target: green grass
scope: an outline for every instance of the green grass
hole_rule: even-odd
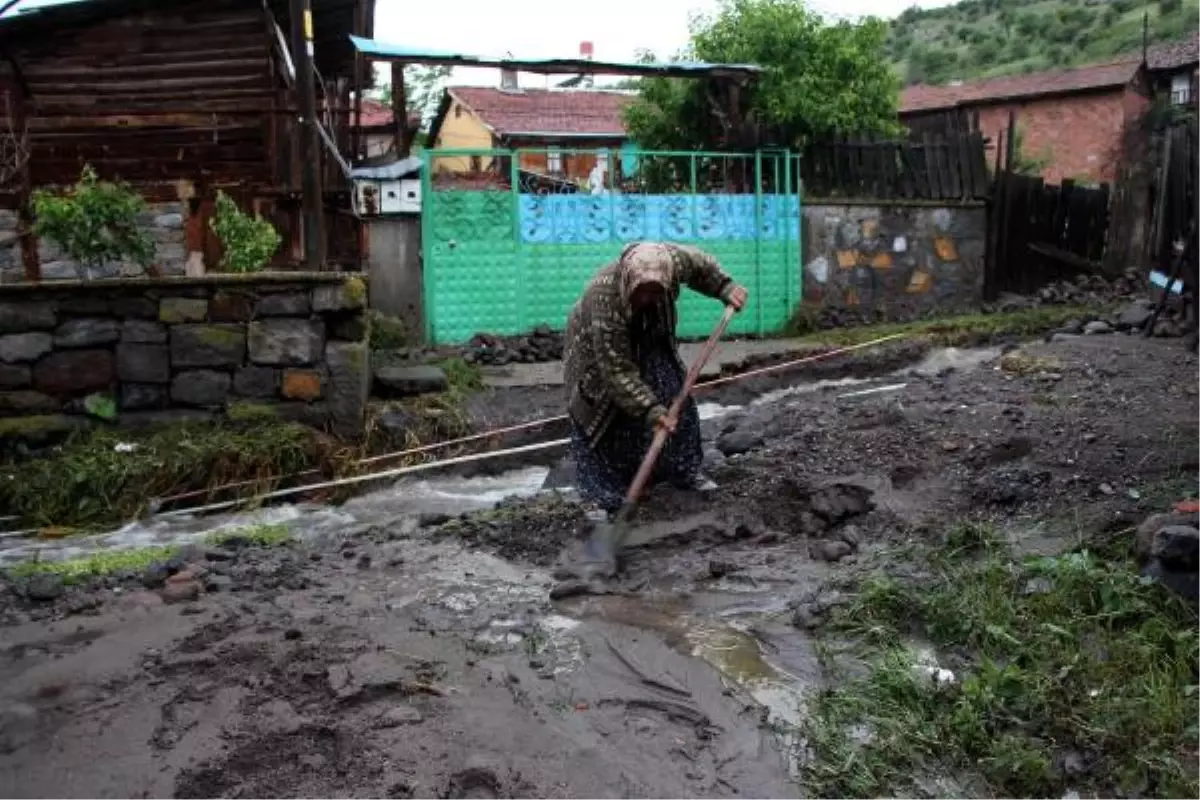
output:
[[[314,432],[304,426],[273,420],[261,420],[251,425],[190,423],[165,427],[138,435],[101,428],[84,433],[47,452],[0,466],[0,510],[18,515],[30,526],[63,526],[87,529],[136,518],[152,499],[238,480],[263,480],[309,468],[327,456]],[[135,444],[132,452],[118,445]]]
[[[837,680],[814,700],[803,733],[809,757],[802,766],[805,789],[816,797],[902,796],[917,791],[919,778],[939,775],[967,779],[960,792],[989,796],[1061,796],[1068,791],[1160,797],[1197,797],[1197,620],[1195,610],[1157,585],[1143,580],[1127,560],[1107,561],[1086,550],[1055,557],[1016,559],[986,526],[960,526],[949,533],[943,545],[924,554],[934,578],[912,586],[879,573],[864,580],[850,603],[833,612],[826,632],[853,640],[870,665],[865,675]],[[906,642],[926,640],[959,677],[956,683],[939,687],[915,666],[916,657]],[[1063,771],[1070,758],[1082,769]],[[834,668],[826,646],[826,667]]]
[[[141,572],[154,563],[168,560],[181,551],[181,546],[154,547],[109,551],[76,558],[56,561],[33,560],[20,563],[5,569],[12,578],[25,578],[37,574],[57,574],[69,585],[81,583],[89,579],[130,572]],[[264,524],[222,531],[205,538],[204,543],[213,546],[222,546],[237,541],[249,546],[274,547],[288,543],[292,539],[286,526]]]
[[[924,338],[939,346],[960,346],[971,345],[998,336],[1035,337],[1060,327],[1069,320],[1087,315],[1095,315],[1097,310],[1066,306],[1039,306],[1026,309],[986,314],[981,313],[947,317],[903,323],[890,323],[817,331],[803,334],[801,338],[812,342],[841,346],[858,344],[894,334],[903,334],[911,338]],[[803,331],[803,323],[798,323],[799,328]]]
[[[407,329],[403,321],[397,317],[383,314],[377,311],[370,311],[369,316],[370,331],[369,336],[371,350],[386,350],[403,348],[408,345],[409,338]]]

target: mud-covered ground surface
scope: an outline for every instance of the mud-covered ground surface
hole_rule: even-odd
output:
[[[992,519],[1019,548],[1056,553],[1103,532],[1123,529],[1197,486],[1197,362],[1177,341],[1090,335],[1028,345],[1015,352],[929,353],[904,345],[785,377],[762,378],[704,398],[709,467],[721,488],[709,497],[655,491],[632,530],[625,574],[601,593],[550,600],[555,571],[587,532],[569,492],[511,501],[464,518],[397,514],[383,494],[293,516],[294,541],[271,549],[237,543],[191,547],[161,575],[132,575],[67,587],[16,580],[0,588],[0,796],[350,797],[665,796],[797,796],[792,757],[800,748],[786,733],[822,677],[803,617],[819,587],[884,543],[939,537],[952,519]],[[490,423],[527,419],[556,408],[556,392],[514,391],[480,401]],[[569,484],[569,471],[555,470],[549,482]]]

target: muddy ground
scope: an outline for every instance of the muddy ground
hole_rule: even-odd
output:
[[[275,548],[233,545],[194,548],[171,570],[184,569],[207,590],[194,599],[135,576],[32,594],[25,582],[7,583],[0,603],[0,796],[236,797],[797,796],[790,725],[822,678],[802,615],[819,587],[886,543],[939,537],[955,519],[991,519],[1022,549],[1054,552],[1126,527],[1197,486],[1197,361],[1177,341],[1089,335],[1027,345],[1014,352],[930,353],[911,345],[706,396],[708,465],[721,486],[711,497],[656,491],[641,512],[624,576],[605,593],[552,601],[553,572],[586,532],[569,493],[514,501],[462,519],[395,515],[381,499],[293,521],[294,542]],[[557,390],[513,390],[479,401],[491,424],[557,411]]]

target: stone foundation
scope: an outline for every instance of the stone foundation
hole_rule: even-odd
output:
[[[164,418],[181,409],[217,415],[243,403],[270,407],[274,413],[349,437],[360,435],[370,382],[366,282],[364,276],[332,273],[262,273],[254,275],[213,275],[201,277],[61,282],[47,285],[0,285],[0,417],[86,415],[85,398],[95,394],[110,395],[116,400],[119,421]]]

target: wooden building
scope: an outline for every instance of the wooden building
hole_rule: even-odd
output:
[[[20,209],[31,188],[70,185],[88,164],[103,178],[127,181],[150,202],[184,202],[189,250],[200,249],[211,266],[213,242],[207,219],[218,188],[273,221],[285,241],[274,265],[339,263],[349,266],[357,263],[357,223],[349,213],[348,166],[340,153],[356,153],[353,98],[359,97],[371,74],[351,43],[350,35],[372,36],[375,0],[82,0],[9,15],[0,21],[0,127],[26,142],[28,159],[0,188],[0,208]],[[295,65],[305,63],[303,8],[311,6],[312,82]],[[307,86],[311,85],[319,129],[302,122]],[[307,213],[316,233],[305,249],[305,187],[318,187]]]

